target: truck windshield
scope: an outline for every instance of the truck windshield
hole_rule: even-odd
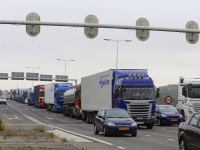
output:
[[[139,87],[135,88],[129,87],[124,87],[123,89],[122,87],[123,99],[128,100],[151,100],[155,98],[154,93],[154,88],[152,87]]]
[[[200,87],[195,87],[197,88],[192,87],[194,88],[191,88],[191,90],[189,90],[188,96],[191,98],[200,98]]]
[[[65,92],[57,92],[57,95],[55,96],[59,97],[63,97],[64,93]]]
[[[44,97],[45,95],[44,91],[40,91],[39,93],[39,97]]]

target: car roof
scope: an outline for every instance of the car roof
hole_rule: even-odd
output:
[[[172,105],[155,105],[159,107],[160,106],[171,106],[175,107]]]
[[[125,109],[117,108],[104,108],[100,110],[102,110],[104,109],[105,110],[122,110],[127,111]]]

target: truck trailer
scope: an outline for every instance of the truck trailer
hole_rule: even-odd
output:
[[[152,129],[154,125],[155,121],[155,116],[156,100],[159,96],[159,88],[156,88],[152,79],[148,74],[147,69],[109,69],[111,70],[104,71],[96,74],[81,78],[81,86],[82,114],[83,112],[82,118],[85,122],[86,120],[89,124],[94,122],[94,118],[98,111],[103,108],[119,108],[127,110],[136,122],[138,126],[145,126],[150,129]]]
[[[183,121],[186,121],[192,114],[196,112],[200,112],[200,77],[191,77],[181,76],[179,77],[178,94],[178,102],[177,107],[181,113],[183,117]]]
[[[81,84],[79,84],[77,85],[73,87],[72,87],[64,93],[63,111],[63,115],[65,116],[76,117],[78,119],[82,117],[81,106]]]
[[[46,110],[48,111],[52,111],[57,113],[61,113],[62,112],[63,102],[63,96],[65,91],[69,89],[72,85],[71,83],[53,83],[45,85],[45,100]]]
[[[33,106],[34,103],[32,102],[34,102],[32,98],[34,93],[32,88],[28,88],[27,91],[27,96],[28,106]]]
[[[44,97],[45,99],[45,86],[43,85],[36,85],[38,86],[34,86],[34,107],[43,108],[45,108]]]

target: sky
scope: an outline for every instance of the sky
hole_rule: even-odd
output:
[[[79,84],[81,81],[81,77],[83,77],[110,69],[116,69],[116,64],[117,46],[116,42],[106,41],[102,39],[125,40],[133,40],[130,42],[120,42],[119,45],[118,69],[148,69],[149,76],[153,79],[156,87],[172,84],[178,84],[179,76],[190,76],[199,77],[200,75],[198,64],[200,64],[200,40],[195,44],[189,44],[186,40],[185,33],[150,31],[150,38],[146,41],[139,41],[136,37],[136,30],[112,29],[106,29],[100,28],[97,37],[94,39],[87,38],[84,33],[84,28],[47,26],[41,26],[39,35],[35,37],[29,36],[26,32],[26,26],[22,25],[4,25],[0,24],[0,73],[9,73],[9,77],[12,72],[32,72],[33,70],[26,67],[41,67],[33,71],[41,74],[60,75],[64,75],[65,71],[65,65],[64,61],[59,61],[55,59],[76,60],[66,62],[66,72],[69,79],[77,79]],[[199,9],[200,4],[199,0],[134,0],[55,0],[0,0],[0,20],[14,20],[25,21],[28,14],[32,12],[39,14],[41,21],[60,22],[83,23],[87,15],[95,15],[98,19],[100,24],[127,25],[131,25],[135,26],[137,19],[143,17],[147,19],[151,27],[161,27],[185,29],[187,21],[194,21],[200,24]],[[17,81],[9,79],[7,80],[0,80],[0,89],[12,89],[17,88]],[[32,81],[25,81],[18,81],[18,88],[28,88],[32,86]],[[47,84],[51,82],[34,81],[34,85],[41,84]]]

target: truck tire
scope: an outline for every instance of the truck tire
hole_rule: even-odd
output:
[[[181,114],[183,118],[183,122],[187,121],[186,120],[185,113],[182,109],[181,111]]]
[[[147,129],[152,129],[153,127],[153,125],[147,125]]]
[[[87,121],[87,113],[85,112],[83,112],[82,119],[82,121]]]

